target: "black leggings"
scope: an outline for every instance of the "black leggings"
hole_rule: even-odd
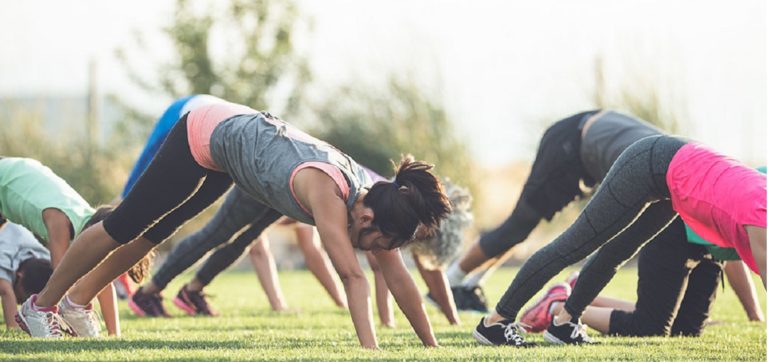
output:
[[[639,140],[624,151],[611,168],[605,179],[591,200],[574,223],[555,240],[531,256],[521,269],[496,307],[496,311],[506,318],[514,319],[522,306],[536,294],[553,277],[566,267],[583,259],[596,250],[600,249],[583,268],[572,295],[566,302],[565,309],[576,319],[598,294],[613,276],[620,265],[633,256],[644,244],[667,226],[678,215],[672,208],[665,180],[667,169],[674,155],[685,143],[675,138],[664,136],[653,136]]]
[[[138,180],[133,188],[121,203],[102,223],[106,231],[117,243],[125,244],[141,236],[157,244],[165,240],[187,221],[201,212],[222,195],[232,184],[232,180],[227,174],[203,168],[192,157],[187,136],[187,115],[184,115],[173,128],[150,164]]]
[[[699,336],[708,316],[722,273],[722,264],[713,260],[704,246],[688,243],[684,223],[678,218],[653,240],[640,251],[638,262],[637,302],[634,312],[614,310],[610,318],[609,334],[625,336],[661,336],[676,335]]]

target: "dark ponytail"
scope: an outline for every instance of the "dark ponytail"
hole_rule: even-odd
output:
[[[420,224],[426,233],[432,233],[439,225],[441,219],[448,215],[451,209],[449,200],[439,179],[430,171],[434,166],[423,162],[414,160],[413,156],[407,155],[401,159],[400,165],[396,167],[396,174],[393,182],[381,181],[374,185],[364,199],[364,205],[371,208],[375,214],[373,222],[384,235],[394,238],[390,249],[400,247],[413,239]]]

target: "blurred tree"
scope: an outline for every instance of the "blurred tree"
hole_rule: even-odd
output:
[[[341,87],[328,97],[326,101],[314,107],[313,112],[317,119],[311,132],[349,154],[357,161],[386,177],[393,176],[393,171],[390,160],[399,161],[401,154],[412,153],[416,158],[436,165],[435,172],[473,190],[476,184],[472,178],[474,165],[466,143],[457,133],[449,116],[442,103],[427,96],[421,88],[408,78],[389,77],[386,89],[379,91],[353,86]]]
[[[311,26],[300,15],[294,1],[246,0],[232,0],[213,2],[198,0],[177,0],[172,22],[163,30],[175,53],[170,60],[149,62],[154,74],[148,77],[136,63],[147,64],[144,54],[151,54],[141,32],[136,32],[135,45],[142,51],[134,53],[122,48],[115,52],[134,84],[149,93],[174,99],[191,94],[209,94],[258,109],[271,111],[289,119],[300,112],[304,101],[304,92],[312,78],[307,62],[294,46],[294,34],[303,30],[301,25]],[[152,122],[158,115],[148,116],[140,109],[122,103],[125,117],[114,129],[125,138],[115,137],[114,143],[129,139],[132,145],[122,141],[124,149],[134,149],[133,155],[137,155],[153,126]],[[186,226],[187,231],[202,227],[201,222],[209,217],[214,207]]]
[[[89,145],[84,135],[71,128],[63,133],[52,134],[46,130],[39,112],[18,109],[15,105],[2,101],[0,105],[11,111],[7,118],[0,120],[3,130],[0,134],[0,155],[9,156],[34,158],[50,168],[59,176],[65,180],[90,203],[95,206],[99,204],[109,202],[117,193],[122,181],[127,175],[121,168],[113,166],[124,162],[125,157],[117,148],[99,149],[94,156],[89,158]]]
[[[310,81],[311,75],[306,59],[295,51],[293,36],[300,26],[301,20],[294,1],[244,0],[231,0],[215,3],[190,0],[177,0],[173,21],[164,31],[175,50],[175,59],[159,64],[153,81],[149,81],[138,73],[133,66],[127,51],[119,49],[117,53],[133,81],[144,90],[176,98],[191,94],[210,94],[259,109],[268,109],[287,117],[297,112],[301,105],[306,84]],[[135,40],[140,49],[147,48],[139,32]],[[211,52],[213,46],[226,51]],[[211,39],[221,40],[214,43]]]
[[[676,134],[680,131],[685,117],[682,111],[683,107],[678,103],[676,98],[662,96],[657,83],[644,72],[629,72],[636,75],[622,80],[619,90],[615,91],[609,88],[606,75],[606,67],[602,57],[595,57],[595,85],[592,98],[596,108],[613,109],[630,113],[650,123],[671,134]]]

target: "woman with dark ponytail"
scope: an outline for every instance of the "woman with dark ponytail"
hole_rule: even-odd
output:
[[[414,239],[417,228],[420,224],[424,228],[423,232],[430,234],[434,232],[439,225],[439,221],[450,213],[450,203],[438,178],[433,174],[429,172],[434,166],[419,161],[415,161],[412,155],[407,155],[402,158],[393,181],[378,181],[370,190],[363,201],[364,205],[370,207],[375,215],[388,215],[380,220],[373,220],[373,224],[384,234],[393,236],[391,248],[397,248]]]
[[[433,166],[404,157],[393,182],[380,182],[374,185],[364,169],[351,158],[334,147],[303,132],[273,115],[233,103],[217,103],[194,109],[182,117],[175,125],[151,163],[125,198],[106,219],[78,236],[41,293],[30,297],[19,310],[19,321],[32,336],[60,337],[60,326],[46,318],[46,313],[57,313],[52,307],[66,296],[79,301],[89,301],[105,286],[140,260],[158,244],[170,237],[181,225],[209,206],[234,183],[251,197],[283,215],[316,226],[322,242],[344,286],[353,323],[362,347],[379,348],[373,327],[368,283],[352,248],[372,251],[398,304],[424,345],[438,346],[417,288],[404,264],[398,248],[412,240],[421,225],[425,231],[434,231],[450,208],[441,183],[430,171]]]

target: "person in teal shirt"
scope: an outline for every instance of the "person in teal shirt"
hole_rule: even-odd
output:
[[[49,249],[53,268],[57,267],[73,239],[89,226],[97,222],[107,215],[109,208],[95,210],[65,181],[47,167],[36,160],[28,158],[5,157],[0,159],[0,216],[12,222],[23,226],[28,229]],[[111,284],[100,293],[98,299],[109,335],[120,335],[116,298]],[[79,319],[96,317],[90,306],[69,305],[65,299],[62,308],[62,316],[78,336],[89,336],[92,332],[80,327]]]

